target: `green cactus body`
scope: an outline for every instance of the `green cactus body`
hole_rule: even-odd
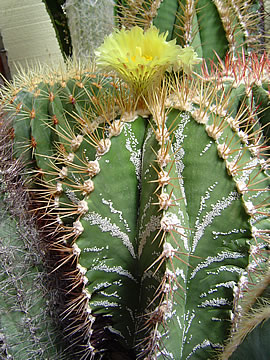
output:
[[[61,359],[57,330],[50,313],[51,295],[48,295],[48,290],[44,285],[48,279],[40,252],[44,247],[40,248],[40,234],[33,218],[28,209],[28,197],[19,174],[22,168],[20,163],[12,159],[10,133],[7,137],[4,129],[6,125],[2,125],[0,132],[0,157],[1,161],[0,170],[0,197],[1,201],[0,208],[0,284],[1,288],[0,305],[0,359],[19,359],[23,360],[47,358],[54,359]],[[28,121],[19,117],[20,121]]]
[[[242,100],[242,85],[227,82],[223,89],[211,80],[211,75],[191,80],[186,76],[145,95],[145,104],[140,100],[136,106],[134,100],[122,84],[109,77],[102,77],[102,83],[95,79],[93,73],[77,70],[72,76],[39,83],[27,94],[27,87],[18,92],[9,107],[13,116],[15,143],[25,141],[21,148],[21,154],[32,143],[30,154],[40,177],[34,193],[35,199],[43,198],[40,210],[43,218],[47,218],[53,235],[52,248],[56,255],[55,271],[66,287],[65,305],[61,317],[67,325],[66,332],[85,348],[83,358],[102,357],[103,352],[129,354],[130,358],[166,358],[171,359],[208,358],[221,349],[229,331],[234,300],[233,291],[237,287],[239,296],[244,292],[239,279],[243,276],[249,276],[251,262],[253,277],[267,266],[268,257],[266,250],[269,222],[267,161],[261,156],[262,139],[257,117],[251,129],[246,125],[250,118],[246,106],[253,106],[252,101]],[[250,252],[251,246],[259,246],[259,251]],[[28,99],[26,104],[21,100],[24,96]],[[16,107],[21,101],[22,105],[16,112]],[[233,101],[237,90],[240,95]]]
[[[257,357],[263,360],[267,360],[268,355],[270,351],[268,337],[270,331],[269,326],[269,319],[266,321],[262,320],[262,323],[257,325],[254,330],[251,331],[241,345],[230,358],[230,360],[234,360],[238,359],[245,358],[249,360],[253,359]],[[269,314],[268,317],[269,318]]]

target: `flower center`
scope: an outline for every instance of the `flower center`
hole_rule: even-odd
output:
[[[141,60],[139,59],[145,59],[143,60],[149,61],[153,60],[153,57],[150,55],[144,55],[143,56],[141,47],[139,47],[137,46],[135,50],[135,55],[131,56],[130,57],[130,59],[134,62]],[[126,62],[129,62],[130,61],[128,57],[127,57],[126,58]],[[128,56],[131,54],[127,53],[127,56]]]

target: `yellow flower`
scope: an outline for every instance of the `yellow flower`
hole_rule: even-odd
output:
[[[158,29],[152,26],[145,32],[140,27],[136,26],[129,30],[121,29],[117,30],[106,38],[103,44],[96,50],[97,64],[103,68],[109,70],[116,70],[122,78],[138,93],[142,93],[149,85],[154,83],[159,80],[165,72],[174,69],[179,69],[183,67],[183,64],[188,65],[179,57],[184,49],[176,44],[176,40],[166,42],[167,33],[160,34]]]
[[[181,48],[178,58],[178,63],[179,67],[182,67],[183,71],[187,73],[190,73],[192,70],[193,65],[198,64],[201,60],[201,59],[197,57],[197,54],[192,47]]]

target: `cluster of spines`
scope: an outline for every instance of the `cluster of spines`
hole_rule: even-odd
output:
[[[221,85],[225,85],[227,81],[232,87],[236,88],[242,85],[245,86],[246,95],[250,95],[250,91],[254,85],[261,86],[267,91],[269,91],[269,76],[270,66],[269,57],[265,51],[259,58],[257,54],[250,53],[247,57],[242,49],[242,52],[237,54],[237,56],[234,56],[228,53],[223,61],[217,54],[218,64],[211,63],[209,71],[205,62],[203,62],[202,71],[202,75],[206,81],[212,80]]]

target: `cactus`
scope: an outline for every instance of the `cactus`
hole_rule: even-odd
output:
[[[3,94],[6,110],[12,120],[13,154],[23,160],[36,215],[50,245],[47,255],[53,265],[61,300],[58,304],[63,333],[70,340],[74,357],[81,359],[205,359],[232,355],[223,346],[244,347],[243,337],[235,340],[238,328],[245,327],[245,317],[256,315],[269,286],[269,175],[266,144],[260,122],[266,115],[269,93],[269,60],[265,54],[260,58],[242,53],[235,58],[229,55],[210,67],[204,64],[200,73],[191,74],[191,67],[199,61],[191,48],[181,49],[172,41],[168,42],[153,26],[144,33],[135,27],[130,30],[122,30],[110,36],[98,50],[98,61],[104,72],[74,63],[57,71],[31,74],[15,81]],[[267,328],[270,316],[268,311],[256,324],[264,320]],[[108,71],[117,70],[119,77]]]
[[[74,55],[78,59],[88,59],[89,57],[94,58],[94,50],[100,45],[101,45],[105,36],[110,34],[114,27],[114,4],[113,0],[71,0],[67,0],[65,3],[65,8],[68,20],[68,23],[71,34]]]
[[[259,34],[260,21],[263,16],[259,13],[260,1],[237,1],[225,0],[227,1],[195,0],[180,1],[176,0],[154,0],[140,1],[118,0],[117,2],[116,14],[119,25],[128,28],[131,26],[138,25],[146,29],[153,23],[157,27],[162,31],[168,31],[168,40],[176,38],[178,43],[182,46],[193,46],[199,56],[205,59],[215,59],[215,53],[219,54],[220,58],[224,59],[228,52],[235,54],[242,51],[243,46],[261,49],[261,42],[264,34]]]
[[[0,306],[0,359],[20,359],[24,360],[33,359],[62,359],[59,340],[59,335],[50,314],[51,310],[49,306],[52,295],[48,296],[48,289],[43,285],[48,281],[42,258],[39,254],[41,250],[41,238],[34,220],[29,212],[28,195],[25,190],[20,174],[22,166],[18,161],[12,159],[10,139],[10,133],[7,137],[2,124],[0,143],[0,177],[1,181],[0,190],[0,197],[1,201],[0,208],[0,283],[1,287]]]

